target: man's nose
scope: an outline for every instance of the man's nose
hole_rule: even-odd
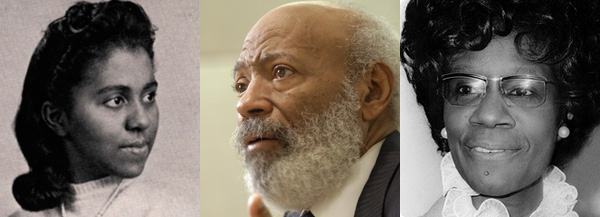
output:
[[[238,120],[240,122],[245,119],[256,116],[260,116],[271,113],[273,109],[272,103],[270,101],[268,97],[271,91],[271,87],[267,81],[264,81],[258,78],[250,82],[246,91],[242,93],[237,104]]]

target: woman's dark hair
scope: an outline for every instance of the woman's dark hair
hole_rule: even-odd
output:
[[[559,81],[560,106],[563,113],[561,117],[571,132],[570,136],[557,142],[551,164],[564,168],[569,161],[579,153],[597,123],[598,113],[600,73],[600,48],[599,43],[600,24],[596,10],[598,2],[581,0],[566,1],[562,0],[535,0],[529,1],[511,0],[505,1],[483,0],[412,0],[407,7],[401,42],[401,59],[408,78],[416,93],[418,103],[423,106],[430,125],[432,136],[443,154],[450,151],[446,139],[441,137],[440,132],[444,127],[443,116],[444,99],[441,95],[441,75],[449,71],[449,66],[456,55],[469,51],[478,51],[484,49],[492,39],[506,36],[512,33],[516,34],[514,42],[520,57],[532,62],[548,64]],[[573,119],[567,119],[567,113],[573,114]]]
[[[68,184],[70,180],[67,157],[60,137],[46,125],[42,117],[42,105],[47,101],[57,106],[68,110],[71,106],[72,88],[80,83],[84,78],[84,73],[95,63],[107,57],[111,51],[117,48],[132,49],[143,49],[153,61],[154,28],[142,7],[132,2],[114,0],[107,2],[95,3],[79,2],[69,8],[64,16],[50,23],[31,58],[23,86],[22,99],[14,124],[16,137],[22,152],[28,163],[30,171],[17,177],[13,184],[13,195],[23,209],[31,211],[37,211],[52,208],[59,205],[68,191]]]

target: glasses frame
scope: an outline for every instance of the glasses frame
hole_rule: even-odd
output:
[[[442,85],[442,95],[446,102],[452,105],[461,106],[474,106],[479,105],[486,95],[488,91],[488,81],[498,81],[500,91],[502,98],[506,104],[510,107],[514,106],[524,108],[536,108],[542,105],[546,102],[547,94],[547,83],[557,85],[556,82],[550,81],[538,76],[527,74],[523,74],[500,77],[489,78],[485,76],[479,74],[459,73],[450,73],[441,75]],[[538,105],[534,106],[523,106],[519,104],[513,102],[505,96],[507,91],[504,90],[502,83],[507,80],[512,80],[514,79],[529,79],[538,81],[543,82],[544,86],[544,92],[543,99]],[[444,82],[454,78],[471,78],[480,80],[484,81],[485,85],[485,91],[479,99],[476,104],[470,104],[466,105],[454,104],[447,99],[446,88]]]

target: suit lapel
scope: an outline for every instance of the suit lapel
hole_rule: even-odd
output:
[[[382,146],[375,164],[359,198],[355,211],[355,217],[364,217],[383,216],[384,214],[387,216],[399,216],[399,141],[399,131],[395,131],[387,137]]]

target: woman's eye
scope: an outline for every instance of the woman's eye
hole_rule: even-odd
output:
[[[534,92],[528,89],[520,88],[518,88],[513,90],[508,93],[509,95],[518,96],[529,96],[534,94]]]
[[[275,74],[276,78],[281,79],[291,75],[294,72],[289,69],[284,67],[280,67],[276,66],[275,70]]]
[[[120,106],[125,103],[125,99],[124,99],[121,97],[114,97],[116,98],[111,98],[111,99],[105,102],[105,106],[106,105],[109,107],[115,108]]]
[[[461,86],[457,88],[457,92],[460,94],[467,94],[471,93],[471,87],[467,86]]]
[[[156,97],[156,93],[154,92],[147,94],[144,98],[143,100],[146,102],[154,102]]]

